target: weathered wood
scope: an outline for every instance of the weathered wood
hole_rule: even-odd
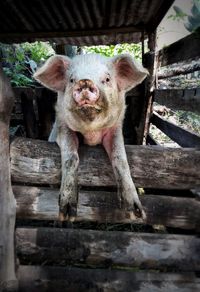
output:
[[[144,27],[143,25],[138,25],[136,26],[129,26],[106,28],[97,28],[88,30],[86,29],[81,29],[62,31],[57,30],[55,31],[40,31],[36,32],[36,31],[29,33],[31,32],[14,32],[4,33],[0,32],[0,38],[1,42],[5,42],[8,43],[12,42],[16,40],[18,41],[18,43],[26,41],[37,41],[35,40],[46,41],[52,39],[52,38],[57,40],[57,43],[60,43],[58,39],[61,39],[61,43],[71,44],[66,40],[73,38],[75,39],[73,44],[76,45],[80,45],[80,39],[78,43],[77,42],[76,38],[78,39],[83,36],[87,37],[88,36],[92,36],[96,37],[97,36],[102,37],[104,36],[111,39],[111,38],[116,41],[116,37],[120,34],[125,34],[137,32],[140,34],[141,31],[143,31]],[[137,35],[136,41],[138,42],[138,37]],[[83,39],[83,44],[85,43]]]
[[[174,141],[183,147],[200,147],[200,136],[180,127],[181,126],[176,125],[173,123],[164,119],[159,115],[154,112],[154,113],[152,117],[151,122],[159,129]]]
[[[200,63],[197,63],[192,65],[190,64],[185,64],[181,66],[175,68],[171,68],[163,72],[159,72],[157,75],[158,79],[162,79],[169,78],[174,76],[183,75],[191,73],[198,71],[200,71]]]
[[[11,186],[10,168],[9,145],[9,125],[11,113],[14,101],[14,96],[9,83],[3,73],[2,68],[0,64],[0,291],[14,291],[17,287],[17,281],[15,273],[15,267],[14,244],[14,229],[15,223],[16,205]]]
[[[156,31],[154,31],[148,34],[148,44],[149,52],[143,56],[143,64],[148,70],[149,74],[141,86],[140,96],[141,102],[140,100],[140,105],[142,100],[142,106],[140,109],[140,118],[138,124],[136,128],[137,138],[137,144],[143,144],[143,143],[146,139],[147,135],[149,131],[150,117],[151,117],[153,101],[152,97],[153,91],[155,87],[155,74],[157,66],[155,50],[156,50],[156,44],[157,36]]]
[[[16,233],[16,251],[20,261],[26,264],[30,262],[34,265],[41,265],[43,262],[46,265],[66,265],[66,264],[108,267],[122,266],[146,269],[152,269],[180,271],[198,271],[200,268],[200,239],[195,236],[174,235],[166,234],[160,234],[136,233],[120,231],[112,231],[112,232],[92,230],[62,229],[56,228],[17,228]]]
[[[50,89],[43,88],[41,92],[41,94],[37,99],[38,112],[39,124],[39,135],[40,139],[43,139],[48,140],[53,124],[55,120],[55,112],[54,108],[57,97],[55,92],[48,90]]]
[[[96,291],[109,292],[125,292],[123,291],[132,292],[130,291],[141,292],[149,291],[164,292],[172,291],[181,292],[187,292],[191,291],[196,292],[200,291],[200,279],[193,273],[181,273],[183,274],[174,273],[137,272],[105,269],[84,269],[68,267],[49,267],[27,266],[20,266],[19,271],[19,286],[20,292],[44,292],[48,291],[55,292],[67,291],[76,292],[92,292]]]
[[[186,229],[198,229],[200,218],[200,201],[194,198],[187,198],[167,196],[151,195],[141,195],[140,198],[147,215],[147,224],[151,225],[155,224]],[[80,191],[79,193],[77,213],[76,221],[86,221],[120,223],[120,222],[127,223],[144,223],[139,218],[132,220],[130,212],[119,209],[120,204],[117,198],[117,194],[114,192],[92,191]],[[58,215],[59,211],[58,206],[58,189],[52,189],[39,187],[21,186],[13,186],[13,190],[17,201],[17,217],[24,219],[49,220],[58,220]]]
[[[155,146],[126,146],[126,150],[131,171],[135,184],[139,187],[169,189],[186,189],[197,188],[200,184],[200,149],[181,149],[163,148]],[[11,165],[12,181],[17,182],[33,184],[60,184],[60,152],[58,147],[55,143],[51,143],[44,141],[21,138],[17,137],[11,144],[10,150],[11,152]],[[88,147],[80,147],[79,185],[90,186],[115,186],[115,181],[111,165],[105,151],[100,147]]]
[[[172,109],[190,111],[197,113],[200,113],[200,88],[195,88],[197,89],[163,89],[165,90],[160,89],[156,89],[154,92],[154,101],[162,105],[164,105]]]
[[[23,92],[22,91],[21,98],[21,103],[23,116],[24,126],[25,126],[26,136],[29,138],[38,138],[38,127],[36,119],[36,117],[33,104],[33,100],[32,96],[28,96]]]
[[[164,66],[183,61],[197,57],[200,57],[200,49],[199,51],[200,45],[200,34],[199,32],[195,32],[178,41],[166,47],[159,51],[159,62],[161,67]]]
[[[147,135],[146,144],[149,145],[158,145],[160,144],[156,141],[155,140],[151,134],[150,133]]]

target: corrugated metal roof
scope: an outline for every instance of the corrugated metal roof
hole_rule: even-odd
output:
[[[84,45],[107,44],[111,44],[129,42],[140,42],[143,30],[146,35],[149,31],[153,31],[158,25],[165,14],[173,2],[173,0],[80,0],[5,0],[1,1],[0,14],[0,42],[9,43],[40,40],[51,40],[60,43],[66,43],[74,45]]]

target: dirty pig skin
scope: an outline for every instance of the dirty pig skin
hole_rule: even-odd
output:
[[[102,144],[104,147],[110,159],[118,187],[118,195],[120,203],[122,209],[132,211],[131,216],[133,220],[136,214],[145,219],[146,216],[138,196],[133,180],[132,180],[125,150],[122,132],[122,127],[125,111],[125,93],[143,81],[149,72],[128,54],[124,54],[109,58],[96,54],[89,54],[87,55],[78,55],[71,59],[65,56],[57,55],[50,57],[42,67],[38,69],[34,75],[35,79],[48,88],[57,92],[56,120],[48,141],[57,141],[61,151],[62,177],[60,191],[59,202],[60,212],[59,216],[60,220],[73,220],[76,214],[78,196],[77,191],[77,174],[79,163],[78,149],[79,145],[77,134],[78,131],[83,135],[85,144],[92,145]]]

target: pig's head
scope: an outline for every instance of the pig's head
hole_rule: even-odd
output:
[[[77,56],[72,59],[60,55],[56,55],[48,59],[47,61],[34,75],[35,79],[45,86],[53,90],[58,92],[58,103],[59,111],[67,111],[66,118],[73,119],[83,126],[84,123],[88,125],[92,123],[97,125],[99,122],[99,127],[106,127],[116,123],[118,118],[122,120],[125,107],[125,102],[124,97],[125,93],[138,84],[142,82],[149,72],[138,63],[130,56],[125,54],[110,58],[95,54]],[[74,126],[71,127],[76,130]]]

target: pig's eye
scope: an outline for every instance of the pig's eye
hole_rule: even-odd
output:
[[[110,81],[110,76],[108,76],[101,82],[104,84],[111,82]]]
[[[73,83],[74,83],[74,78],[70,78],[70,82]]]

